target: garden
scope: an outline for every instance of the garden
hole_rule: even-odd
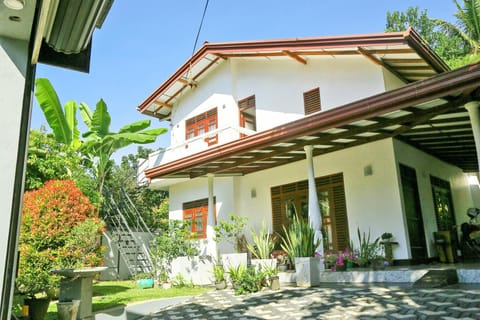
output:
[[[104,193],[107,187],[114,189],[120,184],[129,191],[139,210],[152,228],[161,228],[165,210],[162,205],[167,195],[163,192],[157,192],[137,187],[135,174],[137,158],[150,151],[139,148],[139,154],[125,157],[119,166],[111,159],[114,152],[131,144],[142,144],[154,142],[159,135],[165,133],[166,129],[149,129],[150,121],[144,120],[123,126],[118,132],[111,132],[110,127],[110,115],[105,102],[101,98],[93,111],[84,103],[69,101],[63,107],[52,85],[47,79],[37,79],[35,94],[52,132],[48,134],[44,127],[30,132],[29,147],[19,240],[19,257],[15,287],[13,313],[18,316],[29,316],[35,320],[40,320],[51,300],[62,300],[59,290],[61,279],[59,275],[52,273],[52,270],[73,270],[97,267],[104,265],[103,256],[105,248],[101,241],[101,236],[107,226],[104,221],[105,210],[105,200]],[[86,130],[81,135],[77,118],[79,110]],[[41,311],[37,317],[37,307]]]

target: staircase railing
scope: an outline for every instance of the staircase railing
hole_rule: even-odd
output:
[[[140,233],[147,234],[150,240],[153,235],[128,195],[122,187],[122,194],[119,204],[114,198],[112,194],[105,187],[104,194],[105,198],[104,205],[105,219],[107,226],[107,230],[111,235],[113,240],[117,245],[120,256],[125,263],[129,271],[130,275],[134,276],[139,273],[151,273],[153,269],[152,259],[148,248],[148,244],[137,235]]]

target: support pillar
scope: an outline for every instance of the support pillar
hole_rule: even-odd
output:
[[[214,240],[215,234],[214,230],[215,222],[215,214],[214,191],[213,182],[214,174],[207,174],[208,186],[208,204],[207,227],[206,233],[207,241],[207,255],[217,258],[216,242]]]
[[[465,104],[465,108],[466,108],[469,114],[472,129],[475,143],[478,164],[480,170],[480,101],[472,101]]]
[[[318,240],[322,241],[323,239],[321,230],[322,224],[319,202],[318,201],[318,197],[316,189],[314,169],[313,164],[313,145],[308,145],[304,147],[306,155],[306,159],[308,179],[308,211],[309,221],[311,226],[315,232],[315,242]],[[320,244],[317,248],[316,252],[323,256],[323,244],[321,241]]]

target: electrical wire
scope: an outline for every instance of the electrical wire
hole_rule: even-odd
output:
[[[192,52],[192,56],[194,55],[198,40],[202,27],[206,13],[209,2],[209,0],[206,0],[206,1],[202,17],[201,22],[199,26],[195,41]]]

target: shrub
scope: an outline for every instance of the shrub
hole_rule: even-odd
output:
[[[195,234],[191,232],[190,226],[187,222],[174,220],[169,223],[168,229],[163,231],[150,242],[150,252],[154,261],[155,274],[163,281],[166,281],[171,273],[171,264],[174,259],[183,256],[192,257],[198,254],[198,245],[195,239]]]
[[[24,196],[19,244],[20,255],[17,282],[17,289],[22,293],[30,296],[42,292],[50,293],[58,284],[58,277],[50,274],[50,270],[57,269],[74,269],[89,266],[100,266],[103,262],[102,258],[103,248],[99,243],[99,237],[105,225],[95,214],[95,209],[88,199],[72,181],[66,180],[52,180],[45,183],[43,187],[33,191],[26,192]]]

